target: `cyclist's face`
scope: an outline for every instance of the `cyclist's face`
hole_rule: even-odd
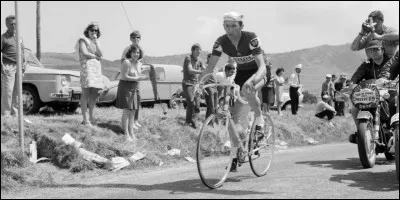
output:
[[[243,27],[243,25],[241,26],[240,27],[239,22],[235,21],[230,21],[226,20],[228,21],[224,21],[224,28],[226,32],[227,35],[231,37],[235,37],[239,36],[241,31],[242,31]]]

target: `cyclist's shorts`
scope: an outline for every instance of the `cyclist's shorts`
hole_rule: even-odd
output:
[[[250,70],[237,70],[237,73],[234,81],[235,83],[236,84],[240,86],[241,89],[242,87],[247,80],[254,74],[259,70],[257,69],[252,69]]]

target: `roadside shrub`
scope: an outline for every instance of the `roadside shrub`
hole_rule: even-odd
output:
[[[70,170],[68,170],[72,173],[78,173],[88,171],[94,170],[97,167],[96,164],[95,164],[84,159],[80,156],[79,156],[71,163]]]
[[[309,92],[310,91],[304,91],[303,94],[303,99],[302,103],[312,104],[316,104],[317,102],[317,97]]]
[[[56,147],[54,153],[55,156],[53,157],[54,159],[52,161],[55,165],[61,168],[64,168],[69,169],[72,165],[73,162],[78,158],[79,154],[75,147],[70,145],[65,145],[65,144]]]

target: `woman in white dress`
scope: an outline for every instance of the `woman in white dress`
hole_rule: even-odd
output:
[[[278,68],[276,71],[276,75],[277,75],[275,79],[275,90],[277,105],[278,113],[280,116],[284,116],[283,115],[281,111],[281,107],[283,102],[284,102],[283,95],[283,88],[285,83],[287,83],[288,79],[285,80],[285,78],[283,76],[284,69],[282,68]]]
[[[94,109],[96,102],[97,97],[100,96],[98,92],[104,88],[102,73],[100,60],[102,59],[102,53],[98,39],[101,35],[98,23],[92,21],[86,28],[83,35],[79,38],[75,46],[76,56],[79,61],[81,66],[80,77],[80,81],[82,90],[82,94],[80,104],[82,112],[83,118],[82,124],[90,126],[94,123]],[[89,115],[89,120],[88,117],[88,113]]]

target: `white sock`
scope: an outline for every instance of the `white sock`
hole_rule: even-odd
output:
[[[258,117],[256,117],[255,122],[256,125],[259,126],[263,127],[264,123],[264,121],[262,117],[260,116]]]

